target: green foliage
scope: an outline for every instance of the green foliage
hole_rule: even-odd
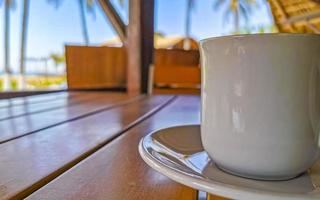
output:
[[[3,91],[4,89],[4,84],[2,79],[0,79],[0,91]]]
[[[27,89],[46,89],[53,86],[58,87],[65,84],[66,82],[66,76],[57,76],[53,77],[39,76],[36,76],[32,77],[26,77]],[[10,81],[9,82],[11,91],[12,90],[18,90],[18,79],[15,77],[10,77]],[[0,91],[3,91],[4,89],[4,81],[1,77],[0,79]]]
[[[260,25],[256,26],[252,26],[250,27],[248,26],[243,28],[238,31],[233,32],[230,34],[246,34],[263,33],[274,33],[278,32],[278,31],[275,25]]]
[[[47,88],[51,86],[57,86],[61,85],[66,82],[66,78],[65,76],[61,76],[59,77],[36,77],[28,78],[27,81],[27,85],[28,85],[34,88],[41,89]]]
[[[159,37],[164,38],[165,36],[166,35],[162,32],[161,32],[157,31],[159,32],[154,32],[154,36],[157,37]]]
[[[252,14],[253,10],[253,9],[258,7],[257,1],[255,0],[214,0],[213,7],[216,10],[221,9],[222,7],[225,9],[224,14],[224,22],[227,22],[230,18],[231,16],[236,14],[237,12],[239,15],[239,19],[237,20],[240,20],[240,18],[245,20],[246,24],[248,22],[251,14]]]
[[[17,79],[16,79],[12,77],[11,77],[9,81],[10,86],[11,90],[17,90],[18,88],[18,83]],[[2,79],[0,79],[0,91],[3,91],[4,89],[4,80]]]
[[[17,79],[10,79],[10,88],[13,90],[17,90],[18,88],[18,83]]]
[[[53,61],[57,67],[59,64],[65,63],[65,54],[63,53],[64,54],[52,53],[48,56],[53,60]]]

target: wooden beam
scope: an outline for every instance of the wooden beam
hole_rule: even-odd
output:
[[[126,26],[117,12],[114,8],[109,0],[98,0],[102,9],[110,21],[115,30],[123,43],[124,45],[126,42]]]
[[[307,27],[313,31],[314,33],[319,34],[320,34],[320,30],[317,26],[313,24],[308,21],[305,22],[305,23]]]
[[[299,15],[291,17],[285,20],[281,20],[283,21],[279,22],[285,25],[286,24],[290,24],[302,21],[309,20],[313,18],[315,18],[320,17],[320,10],[315,11],[311,12],[301,15]]]
[[[127,72],[127,89],[129,93],[147,93],[148,87],[148,82],[149,68],[153,61],[153,52],[154,46],[153,42],[154,36],[154,0],[137,0],[133,1],[129,1],[129,20],[127,40],[128,67]]]

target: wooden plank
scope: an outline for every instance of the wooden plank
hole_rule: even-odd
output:
[[[175,95],[181,94],[185,94],[200,95],[201,92],[200,89],[190,88],[161,88],[157,87],[153,89],[153,94],[177,94]]]
[[[167,67],[155,67],[154,72],[154,82],[155,84],[159,84],[174,85],[183,87],[183,86],[191,88],[195,88],[197,86],[199,87],[201,83],[201,71],[199,67],[197,66],[169,66]]]
[[[126,70],[127,62],[125,48],[109,47],[68,46],[66,46],[67,81],[69,89],[88,89],[111,88],[118,88],[125,87],[126,83]]]
[[[98,0],[102,9],[108,18],[111,23],[113,27],[117,33],[122,42],[125,43],[126,41],[126,26],[117,12],[114,8],[109,0]]]
[[[59,99],[62,98],[66,98],[69,96],[74,95],[74,93],[61,92],[57,93],[43,94],[25,97],[18,97],[7,99],[1,99],[0,102],[0,108],[6,107],[10,107],[18,105],[22,105],[28,103],[28,104],[35,103],[47,102],[53,100]]]
[[[126,103],[128,99],[130,100],[128,95],[124,94],[115,94],[106,94],[103,96],[97,96],[97,99],[70,107],[67,107],[45,112],[22,116],[9,120],[0,121],[0,144],[15,139],[52,127],[88,116],[111,108],[120,104]]]
[[[71,95],[65,98],[57,99],[53,99],[50,101],[45,101],[35,104],[29,104],[27,99],[26,104],[23,104],[12,106],[0,108],[0,121],[1,121],[18,117],[49,111],[63,108],[68,106],[68,107],[76,105],[80,103],[88,102],[93,100],[100,96],[105,95],[102,93],[86,93],[88,94],[78,95]]]
[[[154,63],[155,67],[163,67],[182,66],[186,66],[199,67],[200,61],[200,55],[198,50],[193,50],[173,49],[157,49],[155,50],[154,59]]]
[[[158,129],[176,125],[200,123],[200,96],[185,96],[180,97],[155,115],[131,129],[121,137],[119,137],[68,171],[64,174],[34,193],[27,200],[33,200],[40,199],[44,200],[63,199],[69,200],[86,199],[106,199],[119,200],[128,199],[133,200],[150,199],[154,200],[173,199],[185,200],[196,199],[196,191],[190,188],[181,185],[174,182],[147,166],[143,161],[138,154],[138,144],[141,137],[153,131]]]
[[[104,91],[93,92],[83,91],[71,91],[67,92],[62,92],[50,93],[34,95],[30,96],[18,97],[4,99],[0,99],[0,109],[17,106],[26,105],[36,104],[38,105],[50,103],[52,101],[54,101],[64,99],[70,99],[79,96],[87,96],[91,94],[95,94],[100,95],[98,94],[103,94]]]
[[[30,96],[42,94],[56,93],[64,91],[67,91],[64,89],[60,89],[62,90],[48,90],[32,91],[7,91],[3,92],[3,90],[0,94],[0,99],[5,99],[19,97]]]
[[[18,106],[31,105],[31,104],[38,105],[51,103],[53,101],[65,100],[75,98],[88,96],[93,95],[103,95],[109,92],[101,91],[96,92],[78,91],[71,91],[69,92],[64,92],[53,94],[44,94],[31,96],[25,97],[17,97],[9,99],[1,99],[0,102],[0,109],[1,109]]]
[[[106,144],[111,140],[119,136],[128,129],[156,112],[169,101],[173,98],[169,96],[154,97],[144,98],[144,100],[138,99],[122,106],[111,109],[91,116],[74,121],[52,128],[0,145],[0,199],[21,199],[28,195],[47,183]]]
[[[200,94],[201,78],[201,69],[197,66],[171,66],[161,67],[159,66],[154,68],[154,91],[153,89],[154,94]]]
[[[201,75],[201,71],[199,65],[199,51],[195,50],[191,50],[165,49],[157,49],[155,52],[154,82],[154,94],[200,94]]]
[[[210,194],[207,194],[207,200],[231,200],[223,197]]]
[[[153,61],[153,51],[154,47],[153,43],[154,31],[154,0],[136,0],[134,1],[129,1],[129,20],[127,40],[128,65],[127,72],[127,88],[128,92],[136,94],[141,93],[147,93],[148,88],[149,68]]]

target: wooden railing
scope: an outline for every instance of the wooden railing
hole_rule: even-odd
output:
[[[126,81],[126,65],[127,65],[125,49],[124,48],[106,47],[95,47],[73,46],[66,46],[67,81],[69,89],[93,89],[106,88],[125,87]]]
[[[196,50],[187,50],[189,51],[178,49],[158,49],[155,51],[154,70],[154,77],[153,81],[154,87],[154,93],[200,93],[201,74],[200,70],[199,61],[199,52]]]
[[[126,72],[127,60],[126,53],[124,48],[110,47],[94,47],[72,46],[67,46],[66,51],[67,71],[68,85],[69,89],[86,89],[109,88],[121,88],[126,86]],[[154,56],[154,74],[153,83],[157,92],[164,88],[166,92],[169,89],[186,89],[190,88],[194,91],[199,91],[200,85],[199,51],[195,50],[162,49],[156,49]]]

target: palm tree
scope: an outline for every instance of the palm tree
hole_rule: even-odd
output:
[[[81,22],[82,26],[81,25],[82,29],[82,32],[84,39],[85,44],[88,45],[89,45],[89,38],[87,24],[85,14],[85,3],[84,1],[86,0],[78,0],[79,9],[80,13]],[[89,2],[87,1],[86,1],[87,3]]]
[[[232,15],[233,15],[234,31],[236,33],[240,31],[240,21],[242,18],[245,19],[246,23],[248,21],[250,16],[252,13],[252,6],[256,6],[256,0],[215,0],[214,3],[214,9],[218,9],[222,6],[224,5],[227,6],[224,15],[225,13],[225,19],[228,20],[228,18]]]
[[[84,43],[87,45],[89,45],[89,37],[87,25],[86,19],[85,6],[87,7],[87,10],[93,13],[94,13],[94,9],[95,0],[78,0],[79,10],[81,22],[82,32],[84,40]],[[63,0],[46,0],[50,3],[54,4],[57,9],[61,4]]]
[[[60,64],[65,63],[65,54],[52,53],[49,55],[50,59],[52,59],[55,65],[56,69],[57,69]]]
[[[191,44],[190,43],[190,38],[191,22],[191,15],[192,11],[194,8],[195,4],[195,0],[187,0],[186,14],[185,29],[185,34],[186,40],[185,38],[184,43],[183,45],[186,50],[190,49]]]
[[[125,6],[125,2],[127,1],[123,0],[117,0],[117,1],[122,8],[126,7]]]
[[[4,80],[4,84],[3,88],[6,90],[10,88],[10,83],[9,77],[11,73],[10,62],[10,10],[14,7],[15,3],[14,0],[4,0],[4,69],[5,73]]]
[[[27,33],[28,24],[29,12],[29,8],[30,0],[24,0],[22,17],[21,31],[20,56],[20,73],[19,87],[22,89],[26,88],[25,87],[25,57],[26,51]]]

